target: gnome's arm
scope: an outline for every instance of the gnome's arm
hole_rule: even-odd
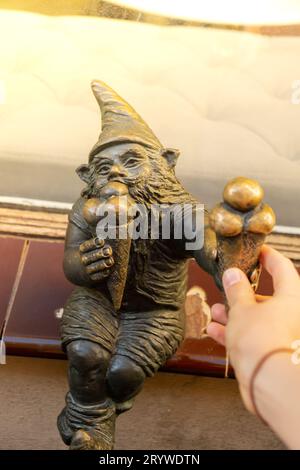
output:
[[[114,263],[112,255],[112,248],[103,241],[96,237],[91,228],[85,219],[83,213],[84,208],[87,200],[83,198],[79,198],[73,206],[69,216],[69,223],[66,236],[64,259],[64,269],[67,279],[74,284],[90,287],[98,286],[102,282],[106,280],[110,273],[110,270]]]
[[[85,267],[82,263],[80,251],[80,245],[89,239],[88,235],[81,229],[71,222],[69,223],[66,236],[65,245],[64,260],[63,264],[64,272],[68,280],[72,283],[77,285],[81,285],[89,287],[93,287],[94,283],[90,278],[87,273]]]
[[[210,274],[213,275],[215,271],[215,263],[217,251],[217,241],[215,232],[210,228],[209,221],[209,215],[204,209],[203,205],[195,201],[188,204],[182,209],[180,205],[177,210],[173,208],[174,220],[174,237],[175,249],[177,253],[185,258],[195,258],[199,266]],[[176,232],[182,234],[182,237],[175,236]],[[180,225],[182,229],[178,230]]]
[[[202,227],[203,244],[201,248],[193,250],[192,255],[195,259],[198,265],[207,272],[212,275],[214,275],[216,267],[217,249],[217,240],[215,232],[211,228],[209,224],[209,217],[207,211],[204,214],[204,227]]]

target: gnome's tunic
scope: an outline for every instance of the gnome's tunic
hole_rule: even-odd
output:
[[[80,339],[90,340],[99,344],[113,354],[119,354],[129,357],[142,367],[146,375],[152,375],[176,350],[183,337],[184,323],[183,305],[186,291],[186,275],[187,263],[185,253],[180,250],[174,251],[173,240],[132,240],[128,275],[121,310],[115,313],[105,281],[101,282],[98,288],[77,287],[72,294],[65,308],[61,326],[61,332],[64,349],[69,342]],[[88,225],[82,215],[82,208],[85,200],[81,198],[75,204],[68,220],[77,226],[85,234],[87,239],[91,238],[92,234]]]

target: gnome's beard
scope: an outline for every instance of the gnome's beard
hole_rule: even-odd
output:
[[[152,172],[142,181],[136,182],[133,186],[129,187],[129,191],[133,199],[138,203],[146,205],[149,210],[152,203],[153,204],[180,204],[195,201],[189,193],[185,190],[176,177],[174,171],[172,170],[156,158],[151,160]]]
[[[118,178],[114,181],[119,181],[127,185],[129,193],[134,200],[139,204],[144,204],[149,211],[152,204],[172,204],[195,203],[195,199],[185,190],[178,180],[173,170],[168,167],[157,155],[150,156],[152,171],[146,175],[142,175],[137,179],[123,177]],[[95,171],[91,175],[90,181],[86,188],[82,191],[82,196],[87,198],[94,197],[98,197],[101,189],[95,185],[97,175]],[[109,182],[107,181],[103,186]]]

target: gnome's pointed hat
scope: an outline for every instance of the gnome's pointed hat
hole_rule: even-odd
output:
[[[101,150],[107,147],[121,143],[137,143],[150,148],[159,150],[164,148],[147,124],[125,100],[119,96],[116,92],[103,82],[94,79],[91,85],[94,94],[100,106],[102,118],[102,131],[97,142],[92,149],[89,157],[91,161],[96,154]]]

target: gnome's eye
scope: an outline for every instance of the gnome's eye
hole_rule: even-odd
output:
[[[109,173],[110,169],[110,165],[106,164],[102,164],[104,165],[99,165],[98,168],[98,173],[102,175],[105,175]]]
[[[144,159],[142,156],[137,155],[133,154],[135,155],[131,155],[127,156],[124,163],[126,167],[133,167],[141,165],[143,163]]]
[[[132,157],[126,160],[126,165],[129,166],[133,166],[139,163],[139,160],[135,158]]]

